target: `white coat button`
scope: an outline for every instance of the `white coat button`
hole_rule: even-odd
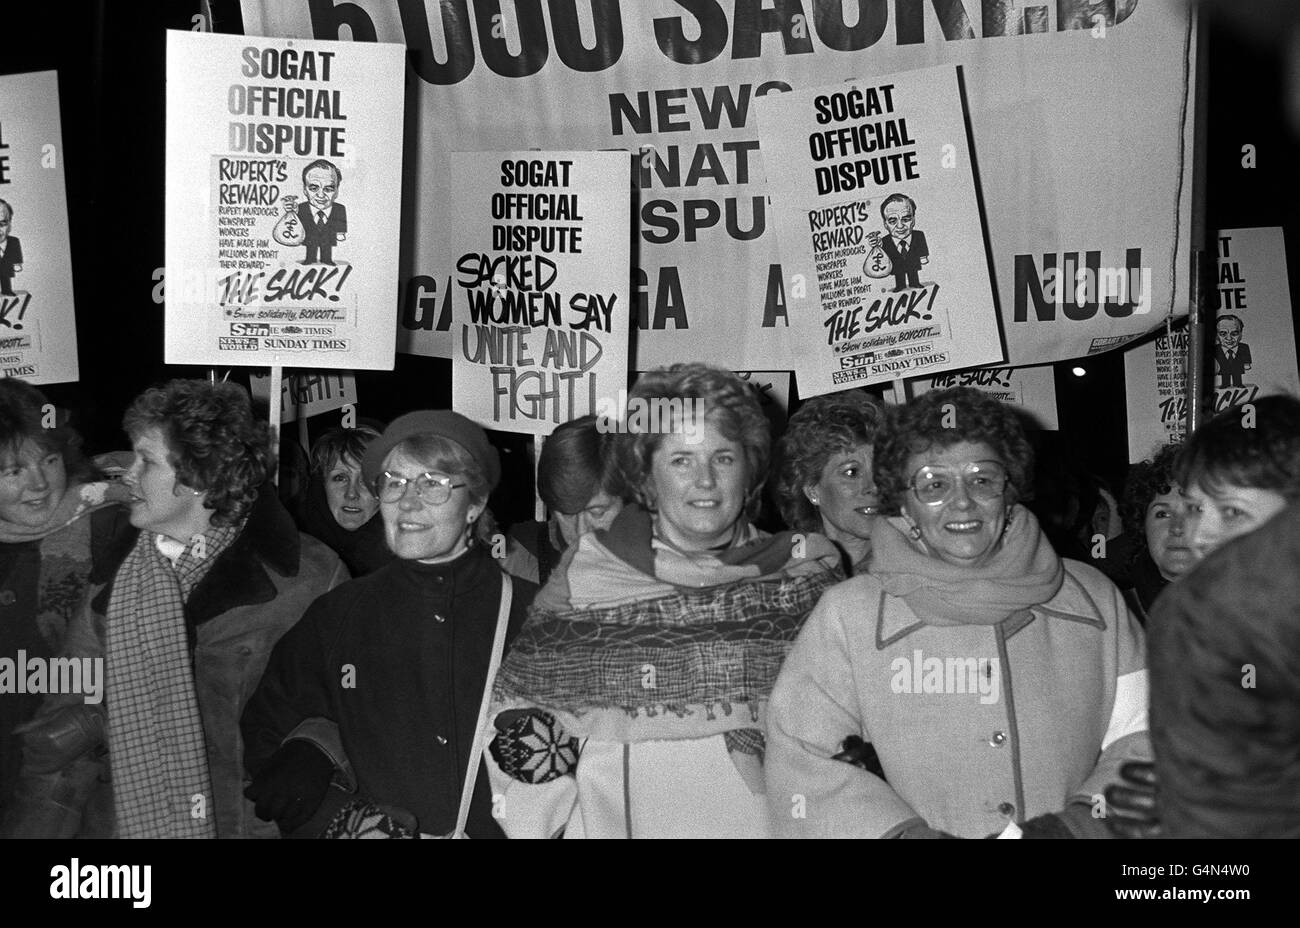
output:
[[[443,736],[439,735],[435,737],[437,742],[440,746],[445,746],[449,741]]]
[[[1009,817],[1013,815],[1015,811],[1015,806],[1009,802],[1003,802],[998,805],[998,812],[1003,815]]]
[[[1002,731],[995,731],[992,735],[989,743],[991,746],[1000,747],[1007,741],[1007,734]]]

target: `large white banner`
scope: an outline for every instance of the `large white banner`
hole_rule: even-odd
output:
[[[1300,386],[1283,228],[1276,227],[1221,230],[1217,236],[1216,312],[1212,331],[1206,334],[1214,343],[1205,376],[1213,385],[1214,402],[1207,415],[1234,405],[1249,403],[1260,396],[1281,393],[1300,395]],[[1124,353],[1130,463],[1148,458],[1163,445],[1186,439],[1186,359],[1188,332],[1182,326]]]
[[[795,283],[787,294],[792,317],[790,328],[780,328],[803,397],[1002,360],[1002,354],[956,70],[940,67],[767,97],[757,104],[783,266]]]
[[[790,325],[789,279],[779,262],[753,105],[766,95],[942,64],[963,66],[971,129],[1009,365],[1044,363],[1112,348],[1150,329],[1170,310],[1185,313],[1190,223],[1194,31],[1187,5],[1153,0],[1056,0],[1050,3],[959,0],[547,0],[242,0],[245,29],[255,34],[405,43],[417,124],[407,127],[419,160],[408,173],[408,212],[416,221],[405,247],[400,350],[450,357],[453,262],[444,211],[450,200],[449,151],[628,149],[639,153],[637,247],[633,282],[638,332],[634,362],[641,369],[679,360],[704,359],[735,369],[789,368],[779,330]]]
[[[168,33],[165,358],[168,364],[243,365],[392,370],[395,348],[393,305],[397,295],[401,188],[404,51],[400,46],[262,39],[174,31]]]
[[[462,152],[452,155],[452,203],[448,213],[457,255],[454,306],[456,341],[452,362],[453,408],[489,428],[546,436],[559,424],[590,413],[620,418],[625,404],[628,364],[629,203],[624,194],[631,160],[622,152]]]
[[[19,377],[37,385],[79,380],[71,261],[57,71],[0,76],[0,377]]]

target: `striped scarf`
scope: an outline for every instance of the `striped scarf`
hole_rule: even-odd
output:
[[[183,605],[219,556],[239,534],[243,526],[213,527],[191,541],[174,567],[158,548],[155,534],[143,531],[116,575],[107,611],[107,682],[110,756],[113,772],[115,813],[120,837],[216,837],[215,820],[203,727],[196,694]]]
[[[693,559],[652,543],[649,517],[628,506],[608,532],[584,536],[566,570],[600,578],[595,585],[608,590],[609,604],[572,605],[540,593],[498,674],[494,693],[498,708],[538,707],[554,713],[570,735],[622,742],[692,738],[728,733],[730,747],[755,753],[758,741],[741,732],[761,730],[765,707],[781,663],[809,613],[827,587],[842,579],[835,550],[824,537],[810,534],[800,546],[788,533],[765,538],[749,532],[747,542],[716,557]],[[710,572],[715,584],[702,585]]]

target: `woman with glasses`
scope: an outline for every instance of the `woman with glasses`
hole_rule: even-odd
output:
[[[776,682],[767,726],[767,799],[775,831],[785,836],[980,837],[997,834],[1032,837],[1107,836],[1100,795],[1125,760],[1149,758],[1146,718],[1147,689],[1142,633],[1118,590],[1094,568],[1058,557],[1020,498],[1030,479],[1033,453],[1012,410],[969,387],[927,393],[899,411],[895,429],[877,453],[875,471],[884,507],[898,516],[881,521],[874,533],[872,569],[828,591],[807,621]],[[849,736],[874,744],[884,777],[835,757]]]
[[[791,528],[802,533],[818,532],[827,536],[840,549],[847,573],[864,570],[871,551],[871,534],[880,508],[873,472],[873,447],[883,436],[885,410],[863,392],[852,390],[811,398],[790,418],[787,429],[778,444],[779,472],[775,493],[782,516]]]
[[[247,791],[261,817],[276,821],[283,832],[309,837],[451,836],[500,837],[486,775],[480,775],[486,699],[506,641],[521,623],[535,586],[507,578],[489,553],[493,527],[487,499],[500,478],[500,460],[481,427],[451,411],[421,411],[399,417],[365,451],[361,466],[377,497],[386,540],[397,560],[320,598],[278,645],[242,720],[252,782]]]

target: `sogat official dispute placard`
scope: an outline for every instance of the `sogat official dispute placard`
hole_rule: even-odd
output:
[[[802,397],[993,362],[1003,357],[955,67],[939,67],[765,97],[757,102],[764,165],[776,211],[776,225],[790,308],[788,347]]]
[[[449,219],[457,255],[452,300],[456,341],[452,360],[454,409],[492,428],[548,436],[560,422],[618,407],[627,383],[629,318],[630,240],[629,154],[622,152],[524,152],[455,152],[452,159],[452,201]]]
[[[79,379],[65,182],[64,177],[57,72],[49,71],[0,77],[0,377],[20,377],[35,384],[75,381]]]
[[[404,47],[390,44],[263,39],[171,31],[168,38],[166,213],[166,362],[171,364],[252,365],[390,370],[393,365],[398,290]]]

